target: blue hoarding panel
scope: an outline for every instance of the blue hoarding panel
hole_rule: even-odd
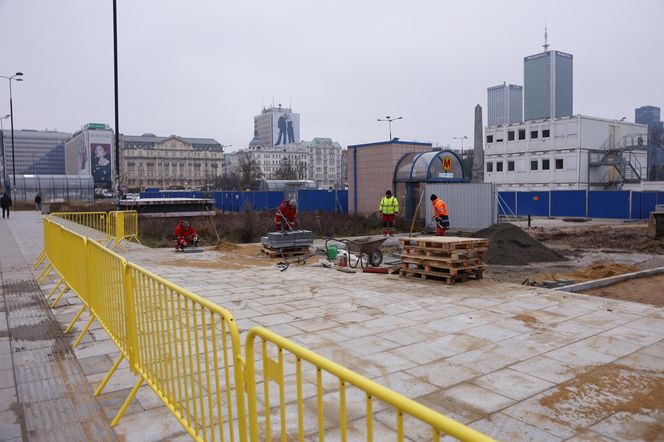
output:
[[[348,191],[328,190],[298,190],[298,209],[304,211],[320,211],[331,212],[348,213]]]
[[[655,211],[656,206],[657,202],[657,192],[651,191],[640,192],[640,212],[632,212],[632,218],[648,219],[650,212]],[[634,201],[634,194],[632,198]]]
[[[631,206],[630,213],[631,219],[640,219],[642,210],[642,192],[632,191],[631,194]]]
[[[517,214],[524,216],[530,215],[537,216],[549,216],[549,192],[541,192],[533,191],[531,192],[519,192],[517,195]]]
[[[664,204],[664,192],[657,192],[657,204]]]
[[[630,204],[629,203],[630,191],[588,191],[588,197],[589,217],[594,218],[604,218],[629,219]]]
[[[506,191],[498,192],[498,214],[508,216],[516,214],[516,192]]]
[[[551,216],[586,217],[586,190],[561,190],[559,191],[550,191],[551,205]]]

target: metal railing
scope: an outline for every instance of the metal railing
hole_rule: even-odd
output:
[[[230,312],[126,260],[97,241],[89,239],[63,225],[72,220],[57,216],[46,216],[44,220],[44,253],[50,264],[60,277],[60,283],[49,293],[49,298],[63,285],[53,307],[66,291],[72,290],[83,304],[65,331],[70,331],[85,310],[91,316],[73,346],[77,346],[95,318],[120,350],[120,355],[95,391],[95,396],[100,395],[123,359],[128,359],[130,370],[138,376],[133,388],[111,423],[117,425],[144,382],[152,389],[189,434],[197,441],[248,441],[271,440],[273,435],[283,440],[317,437],[321,442],[327,433],[340,440],[357,439],[374,440],[374,416],[378,413],[381,424],[393,430],[399,441],[423,424],[430,429],[431,440],[438,441],[441,435],[449,435],[464,441],[492,441],[488,437],[261,327],[250,329],[245,344],[246,364],[242,356],[240,337],[236,322]],[[386,413],[394,412],[394,422],[386,422]],[[278,386],[277,391],[269,389],[272,382]],[[356,426],[363,419],[362,431]]]
[[[128,244],[133,239],[140,244],[138,237],[138,213],[134,210],[126,210],[124,211],[113,211],[109,212],[108,225],[108,241],[112,249],[119,245],[125,252],[127,251],[123,243],[125,240]]]

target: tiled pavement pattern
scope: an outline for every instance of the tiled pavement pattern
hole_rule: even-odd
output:
[[[95,400],[84,373],[72,350],[68,339],[64,336],[31,272],[12,235],[7,234],[7,225],[4,219],[0,241],[0,300],[2,307],[0,326],[2,335],[0,342],[0,440],[66,441],[83,440],[117,440],[117,436],[111,428],[100,404]]]
[[[345,274],[328,269],[293,265],[283,274],[275,266],[236,270],[212,270],[210,262],[222,259],[214,252],[192,255],[177,255],[177,260],[191,260],[191,265],[171,265],[176,256],[169,250],[152,250],[133,245],[127,258],[186,288],[233,311],[242,333],[256,324],[264,326],[420,402],[492,436],[507,441],[664,440],[664,405],[661,393],[664,380],[664,310],[646,305],[488,281],[468,282],[453,287],[369,274]],[[130,440],[189,439],[150,390],[144,386],[116,430]],[[98,384],[118,352],[96,323],[75,353],[92,387]],[[27,259],[32,260],[41,248],[41,233],[36,214],[17,212],[9,227]],[[124,362],[100,398],[109,417],[116,411],[135,380]],[[79,305],[74,295],[68,294],[54,313],[61,325],[67,323]],[[376,413],[376,431],[394,426],[390,411]],[[417,427],[409,436],[415,441],[427,434]],[[361,428],[362,419],[350,424],[351,429]]]

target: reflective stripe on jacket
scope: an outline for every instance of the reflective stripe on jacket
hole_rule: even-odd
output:
[[[393,196],[389,198],[384,196],[381,200],[379,206],[379,211],[386,215],[391,215],[399,211],[399,206],[397,198]]]
[[[439,198],[438,198],[432,202],[434,213],[434,218],[437,218],[441,216],[448,216],[448,213],[446,204]]]

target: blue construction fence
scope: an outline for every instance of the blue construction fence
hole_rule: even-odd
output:
[[[551,191],[530,191],[526,192],[510,191],[499,192],[498,211],[499,215],[511,216],[516,215],[524,216],[573,217],[627,219],[647,219],[650,212],[655,210],[656,204],[664,204],[664,192],[658,191],[597,191],[575,190],[553,190]]]
[[[140,193],[140,198],[214,198],[216,208],[224,212],[237,212],[248,206],[257,211],[275,210],[286,197],[286,193],[282,191],[225,191],[211,192],[189,191],[157,191],[152,190]],[[348,190],[297,190],[298,211],[315,211],[332,212],[348,214]]]

